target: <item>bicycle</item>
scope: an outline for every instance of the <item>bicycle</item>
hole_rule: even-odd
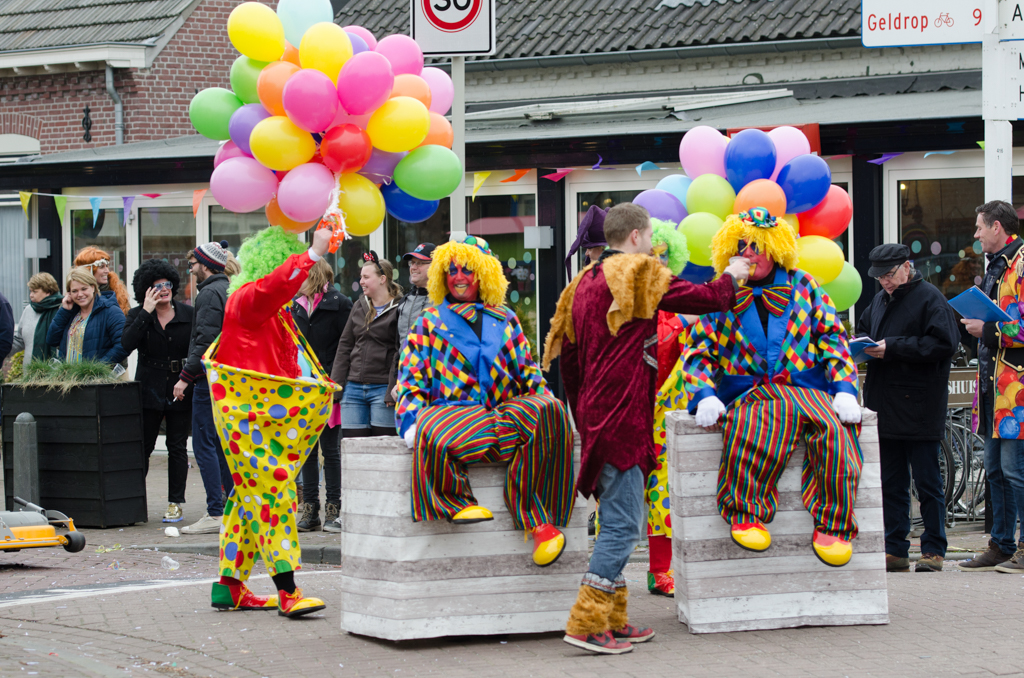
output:
[[[954,20],[950,16],[948,12],[942,13],[936,18],[935,23],[936,27],[943,23],[948,27],[952,27],[954,24]]]

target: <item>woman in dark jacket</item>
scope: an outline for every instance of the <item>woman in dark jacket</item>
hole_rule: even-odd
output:
[[[173,389],[188,353],[193,311],[191,307],[173,300],[181,279],[173,266],[161,259],[148,259],[134,272],[133,287],[136,300],[140,305],[129,310],[121,343],[128,354],[137,349],[139,353],[135,380],[140,383],[142,395],[143,428],[147,475],[151,456],[162,421],[166,420],[166,444],[168,452],[168,508],[162,522],[179,522],[184,518],[180,504],[184,504],[188,465],[187,441],[191,419],[191,394],[176,402],[173,397]]]
[[[125,318],[114,298],[101,296],[97,281],[85,267],[75,267],[70,270],[66,279],[66,294],[46,334],[46,344],[59,348],[57,357],[68,362],[78,362],[85,359],[99,360],[114,365],[127,356],[120,342]]]
[[[352,301],[333,287],[333,270],[325,260],[320,260],[312,267],[291,308],[293,319],[325,370],[333,366],[340,338],[352,308]],[[312,449],[300,473],[303,500],[302,513],[296,527],[301,533],[320,529],[319,472],[318,456],[322,453],[325,481],[326,503],[323,527],[324,532],[340,532],[340,489],[341,475],[340,442],[341,428],[335,416],[331,418],[335,423],[324,428],[317,442],[319,455],[316,448]]]

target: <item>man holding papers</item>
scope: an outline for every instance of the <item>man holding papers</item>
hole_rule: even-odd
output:
[[[993,524],[988,550],[971,560],[960,563],[957,568],[964,571],[998,571],[1024,574],[1024,541],[1019,547],[1014,537],[1018,513],[1024,512],[1024,455],[1022,445],[1024,437],[1024,334],[1021,327],[1021,282],[1024,277],[1024,254],[1017,215],[1011,204],[1001,201],[991,201],[976,208],[977,216],[975,237],[989,261],[981,286],[982,291],[1010,316],[1011,322],[990,322],[969,318],[961,320],[969,333],[979,339],[978,433],[986,439],[985,462],[986,475],[991,489]]]
[[[959,337],[955,315],[941,292],[911,266],[909,248],[902,244],[883,244],[870,251],[871,266],[868,272],[883,287],[857,322],[858,335],[870,336],[876,345],[867,347],[863,353],[875,359],[867,362],[864,405],[878,414],[878,419],[887,571],[909,572],[910,490],[911,469],[920,500],[925,529],[921,537],[922,556],[915,571],[941,571],[947,544],[944,527],[945,504],[938,457],[939,442],[944,436],[950,366]]]

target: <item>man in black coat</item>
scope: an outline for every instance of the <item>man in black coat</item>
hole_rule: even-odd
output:
[[[858,335],[871,337],[878,345],[865,351],[872,359],[867,364],[864,405],[877,413],[880,454],[887,571],[909,571],[910,491],[910,470],[917,488],[924,528],[921,540],[922,557],[915,571],[941,571],[947,544],[944,527],[945,500],[939,465],[939,442],[944,436],[950,366],[960,336],[955,316],[942,293],[910,265],[910,248],[901,244],[883,244],[871,250],[869,275],[877,280],[882,288],[857,323]]]

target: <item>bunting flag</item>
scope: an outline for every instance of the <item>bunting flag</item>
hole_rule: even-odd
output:
[[[872,164],[881,165],[890,160],[903,154],[902,152],[896,152],[894,153],[887,153],[883,154],[880,158],[866,161]]]
[[[194,219],[195,217],[196,219],[198,210],[205,195],[208,189],[198,189],[193,191],[193,203],[192,201]]]
[[[646,170],[660,170],[661,168],[654,163],[650,161],[645,161],[639,165],[635,168],[637,172],[638,176],[642,176],[642,172]]]
[[[542,176],[542,178],[548,179],[554,182],[557,182],[561,180],[566,176],[572,172],[573,172],[575,168],[557,168],[555,172],[551,174]]]
[[[952,155],[957,151],[948,150],[950,151],[938,151],[928,152],[922,157],[927,158],[932,155]]]
[[[23,191],[19,191],[19,196],[22,207],[25,214],[27,218],[29,217],[28,212],[28,207],[32,196],[32,192]]]
[[[825,159],[829,160],[833,160],[845,158],[852,157],[852,154],[838,154],[840,155],[825,156]]]
[[[510,183],[517,182],[531,170],[527,169],[515,169],[513,175],[507,178],[500,181],[500,183]]]
[[[977,141],[978,146],[983,150],[985,149],[985,141]]]
[[[601,166],[603,161],[603,157],[599,154],[598,155],[598,162],[590,168],[594,170],[611,169],[609,168],[602,168]]]
[[[65,214],[65,208],[67,200],[67,197],[62,195],[55,195],[53,196],[59,220],[62,227],[64,226]]]
[[[482,172],[474,172],[474,184],[470,199],[475,202],[475,196],[480,188],[491,174],[490,170]]]
[[[124,217],[122,227],[126,227],[128,223],[131,209],[135,198],[135,195],[129,196],[122,196],[123,204],[123,211]]]
[[[90,197],[89,201],[92,208],[93,218],[93,228],[95,228],[97,221],[101,202],[103,197]]]
[[[146,194],[141,194],[145,197],[153,199],[160,197],[163,194],[157,193],[144,193]]]

